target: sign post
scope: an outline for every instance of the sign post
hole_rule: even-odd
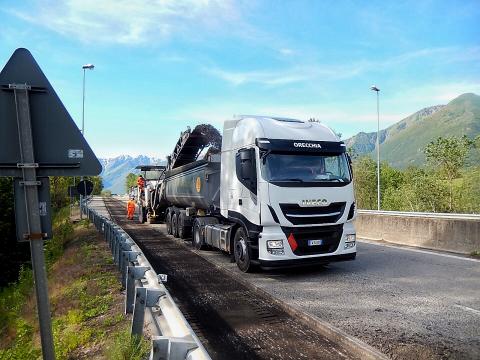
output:
[[[27,84],[9,84],[9,88],[13,90],[15,100],[20,148],[20,158],[21,162],[16,165],[22,169],[23,177],[23,182],[25,198],[24,204],[26,209],[27,232],[23,234],[23,238],[30,241],[31,255],[33,272],[36,289],[36,293],[40,331],[43,354],[45,359],[55,359],[48,292],[48,287],[45,260],[43,248],[43,239],[47,237],[42,231],[40,216],[40,209],[38,197],[38,187],[41,183],[37,181],[36,170],[39,164],[35,162],[34,155],[33,142],[30,117],[29,98],[29,91],[31,91],[31,86]]]
[[[48,179],[38,177],[53,176],[98,175],[102,169],[100,164],[38,65],[27,49],[17,49],[0,73],[0,176],[10,176],[16,178],[15,214],[23,218],[16,219],[18,241],[30,241],[32,266],[34,276],[43,359],[55,360],[44,250],[44,241],[52,236],[49,202],[44,193],[48,188]],[[39,189],[41,189],[42,201],[39,201]]]

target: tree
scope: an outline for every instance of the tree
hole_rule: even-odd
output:
[[[376,189],[376,164],[374,160],[367,156],[363,156],[353,163],[354,180],[355,188],[355,195],[358,208],[363,209],[375,209],[377,200]]]
[[[100,195],[103,189],[103,181],[102,177],[98,176],[88,176],[90,177],[85,177],[83,178],[92,182],[94,186],[93,188],[92,195]]]
[[[129,173],[126,177],[125,184],[127,194],[131,188],[137,185],[137,181],[138,175],[133,173]]]
[[[469,151],[473,146],[474,142],[465,136],[461,138],[452,136],[446,138],[440,137],[428,144],[424,150],[427,162],[431,167],[435,169],[442,178],[448,181],[449,187],[449,211],[453,211],[453,180],[459,177],[460,173],[460,169],[464,166],[467,155]]]
[[[103,197],[111,197],[112,195],[112,194],[111,190],[102,190],[100,195]]]

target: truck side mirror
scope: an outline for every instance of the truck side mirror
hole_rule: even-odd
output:
[[[352,178],[353,176],[353,170],[352,159],[350,155],[351,154],[346,153],[346,157],[347,157],[348,164],[351,174]]]
[[[256,170],[255,151],[254,147],[249,149],[240,149],[236,155],[236,172],[238,180],[251,191],[255,194],[257,193],[257,177]]]

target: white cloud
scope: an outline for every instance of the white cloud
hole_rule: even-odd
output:
[[[73,37],[84,42],[93,43],[97,42],[127,44],[143,44],[152,41],[165,40],[178,33],[190,33],[200,29],[213,30],[217,29],[223,24],[239,20],[240,16],[239,10],[233,0],[151,0],[147,1],[137,0],[68,0],[64,2],[52,1],[38,1],[33,10],[28,12],[11,9],[7,11],[26,21],[42,26],[68,37]]]
[[[405,53],[379,60],[359,60],[341,64],[316,64],[296,65],[276,70],[231,71],[217,67],[206,68],[205,71],[212,75],[236,86],[251,83],[255,83],[271,86],[275,86],[314,80],[336,80],[350,78],[371,71],[386,70],[398,67],[420,59],[432,58],[432,64],[440,63],[441,65],[458,62],[471,62],[480,61],[480,47],[461,48],[457,47],[444,47],[440,48],[426,48]]]
[[[279,49],[280,54],[284,55],[285,56],[289,56],[294,54],[296,52],[292,49],[288,48],[283,48]]]
[[[423,86],[413,87],[396,92],[389,99],[389,103],[392,103],[400,101],[416,104],[426,104],[424,106],[430,106],[440,104],[445,104],[462,94],[467,93],[473,93],[480,94],[480,78],[479,80],[470,82],[466,81],[458,82],[451,82],[431,84]]]
[[[236,86],[249,83],[254,83],[273,86],[282,85],[310,80],[313,78],[322,78],[327,80],[345,78],[351,77],[359,73],[361,69],[355,65],[339,66],[326,65],[322,66],[315,66],[306,65],[302,66],[296,66],[288,68],[276,70],[240,71],[230,71],[215,67],[204,69],[207,73],[226,81]]]

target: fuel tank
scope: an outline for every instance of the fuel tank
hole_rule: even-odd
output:
[[[214,207],[218,208],[220,201],[220,162],[212,162],[205,160],[200,160],[176,168],[165,173],[164,188],[164,197],[170,204],[180,207],[194,207],[198,209],[208,209]]]

